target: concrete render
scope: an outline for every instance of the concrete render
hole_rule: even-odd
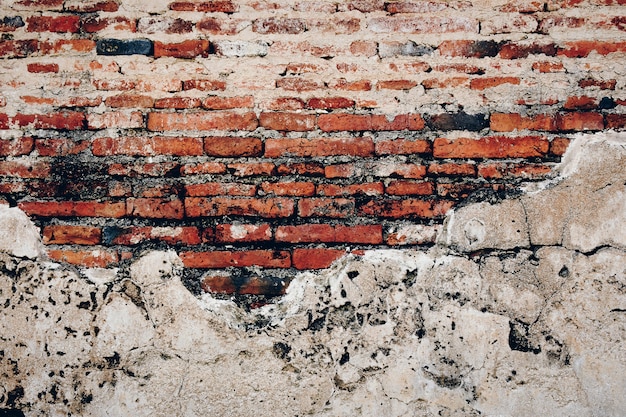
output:
[[[72,270],[45,260],[38,231],[19,209],[0,207],[0,408],[29,416],[250,416],[431,416],[625,416],[626,411],[626,136],[610,133],[579,136],[572,144],[551,181],[529,186],[521,196],[501,201],[470,204],[450,213],[438,237],[438,244],[428,251],[402,250],[367,251],[362,257],[346,256],[325,271],[303,273],[296,277],[280,302],[247,312],[231,301],[193,295],[181,284],[182,264],[175,252],[149,252],[125,270]]]

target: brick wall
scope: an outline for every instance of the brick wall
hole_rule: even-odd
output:
[[[182,1],[4,0],[0,5],[0,190],[4,203],[21,207],[42,229],[43,240],[52,259],[88,267],[115,267],[149,247],[175,248],[198,286],[213,292],[271,295],[281,294],[296,271],[328,267],[339,256],[372,248],[430,246],[446,212],[473,194],[479,199],[516,190],[521,181],[544,179],[561,156],[574,133],[625,129],[626,0],[473,1]]]

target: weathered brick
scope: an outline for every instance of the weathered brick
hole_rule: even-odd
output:
[[[185,164],[180,167],[180,174],[184,176],[185,175],[212,174],[221,174],[226,172],[226,164],[219,162],[205,162],[201,163],[193,163]]]
[[[42,129],[71,130],[83,129],[85,125],[85,115],[81,112],[65,111],[46,114],[19,114],[19,113],[12,118],[12,122],[18,126],[23,128]]]
[[[316,162],[300,162],[296,163],[288,163],[280,165],[276,169],[277,174],[282,175],[293,175],[316,176],[324,176],[324,167],[322,163]]]
[[[264,41],[252,41],[230,40],[217,40],[213,42],[215,53],[216,55],[228,57],[253,57],[257,56],[262,57],[267,55],[269,50],[269,44]]]
[[[583,110],[588,110],[597,108],[598,104],[595,98],[587,96],[573,96],[569,97],[563,105],[563,108],[569,110],[574,110],[578,109]]]
[[[269,176],[274,175],[276,167],[273,163],[267,162],[244,162],[240,163],[231,163],[227,165],[228,171],[233,175],[242,177],[247,176]]]
[[[500,57],[504,59],[516,59],[525,58],[531,55],[538,55],[542,54],[548,56],[556,56],[557,52],[557,48],[555,44],[551,43],[543,44],[545,43],[532,43],[530,44],[514,42],[510,42],[501,46],[500,51]]]
[[[421,130],[424,126],[424,121],[419,114],[408,114],[395,116],[391,121],[384,115],[361,115],[340,113],[334,114],[323,114],[318,117],[318,124],[321,130],[328,132],[337,131],[375,131],[398,130]]]
[[[30,215],[42,217],[105,217],[116,218],[123,217],[126,213],[126,205],[122,202],[73,201],[30,201],[28,202],[22,202],[18,204],[21,210]]]
[[[204,140],[204,149],[207,155],[211,156],[224,157],[257,156],[261,155],[262,149],[262,142],[259,138],[249,137],[206,137]]]
[[[295,226],[282,226],[278,227],[275,234],[275,238],[277,242],[297,243],[349,243],[372,244],[378,244],[382,243],[382,225],[347,226],[339,225],[335,226],[326,224],[306,224]]]
[[[565,72],[564,64],[560,62],[541,61],[535,62],[532,66],[533,70],[542,73],[552,73]]]
[[[44,161],[12,160],[13,161],[0,160],[0,176],[5,177],[32,178],[45,178],[49,176],[51,171],[50,164]]]
[[[12,32],[25,25],[23,21],[21,16],[4,16],[0,21],[0,32]]]
[[[538,115],[530,117],[524,117],[518,114],[509,114],[495,113],[491,115],[491,130],[503,132],[510,131],[527,129],[531,130],[552,131],[572,131],[595,130],[602,130],[604,126],[603,116],[598,113],[589,112],[587,113],[571,113],[551,115]]]
[[[453,206],[453,202],[444,200],[437,201],[417,199],[407,199],[399,200],[385,199],[383,200],[372,200],[363,204],[358,207],[358,211],[359,215],[384,217],[389,218],[403,218],[412,217],[429,219],[442,217]]]
[[[203,155],[203,138],[191,137],[103,137],[94,139],[92,147],[92,151],[95,156],[128,155],[133,156],[144,156],[167,155],[186,156]]]
[[[119,10],[119,5],[117,1],[109,0],[72,0],[64,2],[64,9],[68,11],[82,13],[107,12],[115,12]]]
[[[470,78],[466,76],[461,76],[463,77],[431,78],[422,80],[421,84],[425,89],[444,88],[470,87]]]
[[[626,42],[596,41],[579,40],[579,41],[566,42],[563,47],[559,48],[558,55],[563,55],[569,58],[581,58],[586,57],[593,52],[595,52],[600,55],[607,55],[613,53],[619,52],[621,53],[626,52]]]
[[[89,245],[96,245],[100,243],[102,233],[100,227],[65,225],[44,226],[43,233],[43,242],[46,244],[66,244]]]
[[[264,242],[272,240],[272,231],[269,224],[261,224],[257,225],[251,224],[218,224],[215,229],[215,238],[217,243],[230,243],[253,242]]]
[[[184,216],[184,210],[182,201],[178,200],[170,200],[151,198],[132,198],[127,200],[127,216],[146,218],[161,219],[182,219]]]
[[[214,110],[242,109],[253,108],[254,106],[254,96],[245,96],[225,97],[211,96],[202,100],[202,106],[207,109]]]
[[[479,22],[475,19],[468,17],[457,16],[453,17],[443,16],[405,17],[383,17],[368,19],[367,26],[369,30],[375,33],[412,33],[416,34],[425,33],[445,33],[458,32],[479,33]]]
[[[37,52],[39,48],[39,42],[34,39],[29,39],[27,40],[0,40],[0,57],[5,58],[23,58]]]
[[[307,101],[306,106],[307,108],[321,110],[328,110],[339,109],[352,108],[355,104],[354,100],[342,97],[329,97],[325,98],[312,98]]]
[[[382,90],[380,89],[401,90],[409,90],[417,86],[419,84],[415,81],[407,80],[388,80],[384,81],[379,81],[376,85],[377,89]]]
[[[165,57],[171,57],[188,59],[192,59],[198,57],[208,57],[209,53],[209,40],[188,40],[177,43],[165,43],[157,41],[154,42],[154,58]]]
[[[566,151],[568,146],[569,146],[570,140],[569,138],[559,138],[557,137],[552,140],[550,144],[550,154],[553,155],[558,156],[562,156],[565,152]],[[608,120],[607,123],[608,125]]]
[[[291,265],[291,254],[287,251],[259,250],[248,250],[244,251],[220,251],[198,252],[188,251],[180,253],[179,255],[185,266],[189,268],[216,268],[239,267],[248,267],[257,266],[271,268],[289,268]]]
[[[323,138],[309,139],[299,138],[287,139],[267,139],[265,142],[265,156],[270,158],[288,156],[316,157],[321,156],[342,155],[346,155],[366,157],[374,155],[374,145],[371,138]]]
[[[40,139],[38,138],[35,142],[35,148],[40,156],[50,156],[54,157],[70,155],[75,155],[89,149],[90,143],[88,140],[74,140],[66,138],[44,138]]]
[[[500,52],[500,43],[493,41],[452,40],[447,40],[440,43],[437,49],[442,56],[475,58],[494,57]]]
[[[434,190],[433,184],[430,182],[423,182],[401,181],[393,181],[385,187],[385,193],[391,195],[429,195],[433,194]]]
[[[157,227],[148,226],[144,227],[104,227],[102,233],[102,237],[105,244],[132,246],[147,241],[159,241],[174,245],[184,244],[185,245],[196,245],[202,242],[199,229],[196,227]]]
[[[328,85],[329,88],[334,89],[349,91],[370,91],[372,88],[372,84],[370,80],[366,80],[348,81],[342,78],[343,79],[338,79],[330,82]]]
[[[384,191],[384,185],[378,181],[373,183],[363,183],[346,185],[328,184],[319,184],[316,188],[316,194],[329,197],[334,196],[366,195],[369,196],[382,195]]]
[[[400,1],[396,2],[386,2],[385,7],[386,11],[392,14],[401,13],[435,13],[444,10],[449,7],[448,4],[442,2],[426,1]]]
[[[121,16],[102,18],[87,15],[81,19],[81,30],[87,33],[96,33],[108,29],[112,29],[118,31],[122,31],[135,32],[136,28],[136,20]],[[111,52],[115,52],[113,45],[111,48]],[[102,55],[107,55],[106,53]]]
[[[342,218],[346,218],[354,215],[355,205],[354,199],[340,198],[311,198],[301,199],[298,203],[298,213],[300,217],[319,217]]]
[[[486,114],[469,114],[462,112],[456,113],[446,113],[430,116],[426,121],[427,124],[431,129],[447,131],[452,130],[458,130],[479,131],[489,126],[489,120]]]
[[[212,79],[194,79],[192,80],[185,80],[182,85],[184,90],[191,90],[196,89],[202,91],[209,91],[226,90],[226,84],[224,81]]]
[[[158,33],[175,34],[190,33],[193,29],[193,22],[179,18],[165,17],[162,18],[146,17],[138,19],[137,24],[137,32],[152,34]],[[157,45],[155,43],[155,56],[156,54],[156,49]]]
[[[0,139],[0,156],[6,157],[7,156],[18,156],[30,154],[33,149],[34,145],[34,139],[31,137],[16,137],[18,138],[6,139]]]
[[[311,196],[315,194],[315,184],[310,182],[277,182],[273,183],[267,182],[262,183],[260,188],[264,195],[289,196]]]
[[[471,79],[470,84],[470,88],[476,90],[483,90],[496,87],[500,85],[507,84],[520,85],[520,77],[487,77],[485,78],[477,78]]]
[[[258,125],[258,121],[255,113],[251,112],[244,113],[226,112],[198,112],[196,113],[148,113],[148,130],[157,131],[184,130],[246,130],[251,131],[256,129]]]
[[[79,17],[74,15],[67,15],[63,16],[32,16],[27,19],[27,32],[54,32],[61,33],[65,32],[74,33],[78,32],[80,27],[79,22]]]
[[[71,51],[77,53],[91,54],[97,43],[89,39],[60,39],[55,41],[43,42],[39,43],[39,49],[41,54],[48,55],[66,54]]]
[[[588,77],[589,78],[581,79],[578,83],[579,87],[583,88],[596,87],[602,90],[615,90],[617,84],[617,80],[613,79],[605,80],[600,80]]]
[[[148,39],[132,39],[128,40],[112,39],[101,39],[96,42],[96,51],[98,55],[108,55],[112,56],[119,55],[153,55],[154,49],[152,41]]]
[[[549,142],[545,137],[537,136],[507,137],[503,136],[492,136],[475,139],[467,138],[450,139],[442,138],[436,138],[433,147],[433,155],[437,158],[497,158],[520,157],[534,157],[546,155],[549,146]]]
[[[171,176],[179,170],[179,164],[175,162],[166,162],[162,163],[143,163],[127,164],[114,163],[108,166],[108,171],[109,175],[126,176],[134,177],[135,176],[143,176],[160,177]]]
[[[122,94],[114,96],[108,97],[105,101],[106,105],[113,108],[149,108],[153,107],[154,103],[154,99],[152,97],[148,96],[133,94]]]
[[[309,131],[314,129],[316,126],[317,115],[312,114],[288,113],[284,112],[262,112],[259,117],[259,125],[267,129],[283,131]]]
[[[208,183],[191,184],[185,185],[186,195],[192,197],[217,196],[248,196],[252,197],[256,195],[257,185],[236,183],[212,182],[206,182]]]
[[[93,130],[115,128],[141,128],[145,127],[144,116],[140,111],[126,112],[119,111],[121,112],[107,112],[100,114],[91,113],[87,115],[87,128]]]
[[[209,198],[193,197],[185,199],[185,209],[187,217],[207,217],[238,216],[272,218],[290,217],[294,211],[294,204],[293,200],[285,198],[264,198],[260,199],[250,198],[238,198],[216,197]]]
[[[31,63],[26,66],[29,73],[59,73],[59,65],[55,63]]]
[[[276,87],[289,91],[295,91],[299,92],[306,91],[311,91],[325,88],[324,83],[317,80],[309,79],[298,77],[288,77],[276,80]]]
[[[252,29],[254,32],[262,34],[298,34],[304,32],[306,29],[306,24],[304,20],[296,18],[285,18],[269,17],[271,18],[258,19],[253,22]]]
[[[198,22],[197,22],[195,26],[198,31],[215,35],[235,35],[251,25],[250,21],[238,19],[229,19],[210,17],[208,17]]]
[[[60,249],[56,250],[48,250],[47,255],[52,259],[59,262],[64,262],[89,268],[99,267],[100,268],[107,268],[117,263],[119,259],[118,253],[114,251],[109,251],[104,249],[78,250],[67,249],[65,250]]]
[[[531,179],[536,179],[541,178],[551,172],[551,166],[540,164],[518,164],[496,163],[489,163],[487,164],[480,164],[478,167],[478,175],[483,178],[488,179],[496,179],[514,177],[521,177]]]
[[[436,243],[435,242],[440,229],[440,225],[431,225],[433,226],[416,224],[414,225],[404,225],[388,230],[385,239],[385,243],[392,246],[401,245],[419,245]]]
[[[235,13],[238,9],[238,6],[230,0],[217,0],[215,1],[206,1],[202,2],[194,1],[180,1],[174,2],[169,5],[170,10],[179,11],[187,11],[210,12]]]
[[[332,249],[294,249],[292,255],[293,267],[300,270],[315,269],[322,269],[327,268],[334,262],[346,254],[346,250]]]
[[[626,125],[626,115],[624,114],[607,114],[606,117],[606,127],[609,129],[623,129]]]
[[[462,164],[452,163],[442,163],[440,164],[430,164],[427,171],[429,176],[459,176],[472,177],[476,175],[476,165],[467,163]]]
[[[154,107],[160,109],[183,109],[196,108],[201,106],[202,102],[199,98],[187,97],[171,97],[167,98],[156,99],[154,102]]]

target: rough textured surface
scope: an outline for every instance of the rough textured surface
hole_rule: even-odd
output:
[[[623,416],[626,412],[626,349],[626,266],[624,205],[626,140],[615,135],[598,139],[590,136],[579,138],[559,169],[562,177],[501,203],[468,205],[447,217],[438,245],[428,251],[367,251],[362,256],[348,255],[325,271],[300,273],[280,302],[249,311],[205,294],[199,300],[181,284],[182,263],[174,252],[152,252],[135,261],[128,270],[90,270],[77,273],[39,259],[22,258],[8,250],[0,253],[0,341],[0,404],[8,410],[22,410],[26,416],[88,415],[93,416],[273,415],[466,416],[470,415],[533,416],[548,413],[555,416]],[[551,201],[550,228],[532,210]],[[0,231],[13,227],[13,218],[2,217]],[[26,253],[37,252],[39,243],[32,242]]]

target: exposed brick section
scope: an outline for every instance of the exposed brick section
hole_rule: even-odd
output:
[[[0,56],[3,71],[0,85],[0,201],[23,208],[40,228],[51,259],[91,267],[119,267],[147,248],[173,248],[180,254],[204,291],[269,296],[281,295],[298,270],[325,268],[347,252],[357,255],[368,249],[433,244],[446,212],[466,198],[516,190],[522,182],[546,179],[578,132],[626,131],[626,85],[620,59],[626,51],[621,0],[564,0],[507,2],[350,0],[346,1],[238,2],[230,0],[171,0],[143,9],[125,0],[18,0],[0,3]]]

